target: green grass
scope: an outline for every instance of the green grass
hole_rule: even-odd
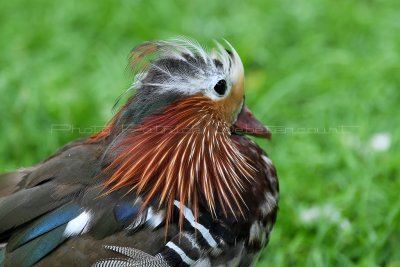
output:
[[[262,1],[173,1],[23,1],[1,1],[0,7],[0,171],[6,171],[33,164],[45,158],[66,142],[84,135],[75,130],[52,132],[52,124],[71,124],[75,127],[92,129],[105,124],[112,115],[114,100],[127,89],[132,79],[126,71],[127,55],[132,47],[144,41],[165,38],[178,35],[188,35],[210,45],[212,39],[226,38],[235,46],[244,61],[246,72],[247,102],[256,115],[274,130],[273,142],[259,141],[275,162],[280,179],[281,192],[280,213],[268,248],[262,253],[258,266],[400,266],[400,179],[399,175],[400,103],[400,4],[399,0],[339,1],[306,0]],[[382,132],[391,136],[391,147],[385,151],[374,151],[369,142],[374,135]],[[342,126],[346,126],[345,132],[333,132]],[[307,221],[303,217],[310,214],[315,216]],[[330,129],[330,133],[322,134],[323,129]]]

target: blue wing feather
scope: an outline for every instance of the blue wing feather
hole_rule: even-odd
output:
[[[42,235],[28,243],[22,246],[10,253],[6,259],[7,266],[16,266],[25,267],[32,266],[43,258],[56,248],[60,244],[64,242],[68,238],[63,234],[66,227],[66,223]]]
[[[64,233],[68,223],[82,213],[83,207],[75,203],[69,203],[53,211],[38,218],[14,233],[7,245],[7,256],[5,260],[7,266],[31,266],[40,261],[70,237]],[[126,224],[135,219],[140,212],[140,205],[132,202],[125,201],[121,201],[113,205],[112,210],[108,210],[113,213],[115,218],[114,223]],[[95,225],[108,225],[102,216],[101,224],[93,223],[91,230],[96,230]],[[108,229],[119,229],[120,226],[116,227],[108,227]],[[101,206],[103,209],[108,207]]]
[[[119,202],[114,208],[114,214],[117,221],[125,221],[131,219],[137,215],[139,213],[140,209],[140,208],[127,202]]]
[[[12,238],[8,244],[7,248],[12,251],[32,240],[68,222],[78,216],[81,211],[81,207],[78,205],[73,203],[64,206],[50,213],[43,216],[37,220],[29,227],[19,233]]]

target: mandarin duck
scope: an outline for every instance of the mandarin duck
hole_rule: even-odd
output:
[[[264,245],[268,243],[270,233],[276,220],[279,194],[277,175],[271,161],[262,149],[246,135],[270,138],[271,132],[258,121],[244,104],[244,69],[237,52],[226,40],[225,46],[217,43],[213,50],[207,50],[192,39],[178,38],[165,41],[147,42],[135,48],[130,55],[130,65],[134,72],[133,93],[104,129],[96,134],[69,143],[47,159],[35,166],[3,174],[0,179],[16,182],[13,192],[4,189],[0,202],[0,266],[147,266],[151,267],[194,266],[252,266]]]

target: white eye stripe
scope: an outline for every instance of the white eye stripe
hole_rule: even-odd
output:
[[[150,61],[150,65],[142,64],[151,67],[143,68],[138,72],[132,87],[139,89],[146,86],[157,87],[156,92],[161,93],[168,91],[173,91],[188,95],[192,95],[200,92],[213,100],[218,100],[228,95],[232,84],[239,80],[243,74],[243,65],[238,55],[231,45],[227,41],[227,44],[232,51],[230,55],[221,44],[217,43],[217,48],[209,53],[195,41],[187,38],[177,38],[169,41],[165,41],[153,42],[158,50],[158,57],[154,60]],[[214,89],[215,84],[220,80],[226,80],[227,88],[226,93],[222,96],[217,94]],[[158,61],[163,59],[177,60],[181,62],[174,65],[165,64]],[[148,80],[147,76],[153,69],[164,75],[156,75]],[[214,61],[218,61],[221,65],[218,64]],[[140,57],[140,51],[137,57]]]

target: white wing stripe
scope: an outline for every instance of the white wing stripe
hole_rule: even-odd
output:
[[[195,261],[186,255],[186,253],[179,247],[172,242],[171,241],[167,243],[166,246],[173,250],[181,257],[182,261],[189,265],[192,265]]]
[[[83,211],[82,213],[72,220],[68,222],[68,223],[64,232],[64,236],[68,237],[73,236],[79,235],[79,234],[87,232],[89,230],[88,228],[90,221],[92,217],[91,213],[88,211]]]
[[[185,206],[183,204],[183,213],[184,217],[188,220],[192,227],[193,227],[199,231],[203,237],[211,247],[216,247],[217,245],[217,243],[210,233],[210,231],[202,225],[196,222],[194,218],[194,216],[191,210]],[[179,201],[175,200],[174,203],[174,205],[180,209],[181,205],[181,203]]]

